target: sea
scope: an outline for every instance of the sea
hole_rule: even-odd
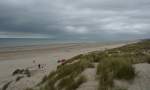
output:
[[[46,45],[55,44],[59,44],[70,43],[74,43],[70,41],[58,40],[54,40],[46,38],[0,38],[0,52],[10,51],[14,51],[20,49],[18,50],[22,50],[23,47],[23,51],[25,49],[30,49],[31,47],[35,47],[35,48],[43,46],[45,47]]]
[[[57,44],[72,43],[86,43],[89,42],[87,43],[92,42],[94,41],[91,41],[87,40],[89,41],[79,40],[58,40],[46,38],[0,38],[0,48],[6,47],[10,47],[25,46],[29,46],[38,45],[42,45]],[[94,42],[96,42],[95,40]]]
[[[120,41],[113,41],[99,40],[58,40],[46,38],[0,38],[0,47],[9,47],[24,46],[39,45],[55,44],[60,43],[60,44],[65,43],[92,43],[90,42],[94,43],[92,42],[96,43],[95,42],[101,43],[114,42],[122,42]],[[124,42],[125,41],[126,43],[126,40],[122,41]]]
[[[34,38],[0,38],[0,48],[5,47],[11,47],[24,46],[39,45],[44,45],[54,43],[63,43],[61,41],[57,41],[49,39],[45,39],[44,37],[44,39]]]
[[[0,38],[0,52],[3,51],[16,50],[16,48],[19,48],[19,50],[21,46],[21,48],[26,47],[28,47],[33,46],[31,47],[36,46],[43,46],[53,44],[59,44],[74,43],[92,43],[90,42],[94,43],[92,42],[97,43],[105,44],[107,43],[108,45],[108,42],[111,43],[116,43],[116,42],[104,41],[100,40],[102,41],[94,40],[96,41],[90,40],[92,41],[88,40],[57,40],[45,38]]]

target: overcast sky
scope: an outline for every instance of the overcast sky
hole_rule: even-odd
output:
[[[87,39],[94,40],[96,39],[101,40],[105,39],[107,40],[111,40],[115,39],[119,40],[124,39],[126,40],[131,39],[146,38],[150,37],[150,0],[0,0],[0,38],[37,38],[66,39],[78,39],[89,40]]]

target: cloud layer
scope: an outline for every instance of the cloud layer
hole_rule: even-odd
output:
[[[148,0],[92,0],[0,0],[0,37],[24,37],[43,38],[47,37],[48,38],[53,38],[57,39],[62,38],[66,39],[70,37],[76,39],[100,39],[98,40],[107,39],[131,39],[146,38],[150,36],[150,10],[149,12],[150,5],[150,1]]]

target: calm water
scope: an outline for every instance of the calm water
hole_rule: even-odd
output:
[[[23,46],[38,45],[45,45],[49,44],[64,43],[75,43],[88,42],[86,43],[92,42],[107,43],[109,42],[110,44],[110,41],[97,41],[99,40],[95,41],[90,40],[92,41],[86,40],[87,41],[77,40],[71,40],[73,41],[69,40],[71,41],[67,40],[58,40],[44,39],[38,39],[24,38],[0,38],[0,48],[6,47],[10,47]]]
[[[38,45],[44,45],[56,43],[75,43],[79,42],[77,43],[82,42],[92,42],[90,41],[76,41],[78,40],[74,41],[70,41],[66,40],[68,41],[62,40],[58,40],[44,39],[38,39],[24,38],[0,38],[0,48],[5,47],[10,47],[23,46]]]
[[[56,41],[48,39],[32,39],[18,38],[0,38],[0,47],[10,47],[23,46],[37,45],[44,45],[54,43],[58,43],[58,41]],[[59,41],[60,43],[62,42],[60,41]]]
[[[84,42],[88,43],[92,41],[84,41],[78,40],[80,41],[74,40],[71,41],[67,40],[58,40],[44,39],[38,39],[24,38],[0,38],[0,52],[14,51],[19,50],[27,50],[33,48],[31,45],[35,45],[34,48],[39,48],[39,46],[47,45],[52,44],[58,44],[73,43],[79,43]],[[35,47],[36,46],[38,47]]]

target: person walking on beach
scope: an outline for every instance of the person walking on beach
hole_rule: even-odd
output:
[[[35,60],[33,60],[33,63],[35,63]]]
[[[38,66],[39,70],[41,67],[41,65],[39,63]]]

